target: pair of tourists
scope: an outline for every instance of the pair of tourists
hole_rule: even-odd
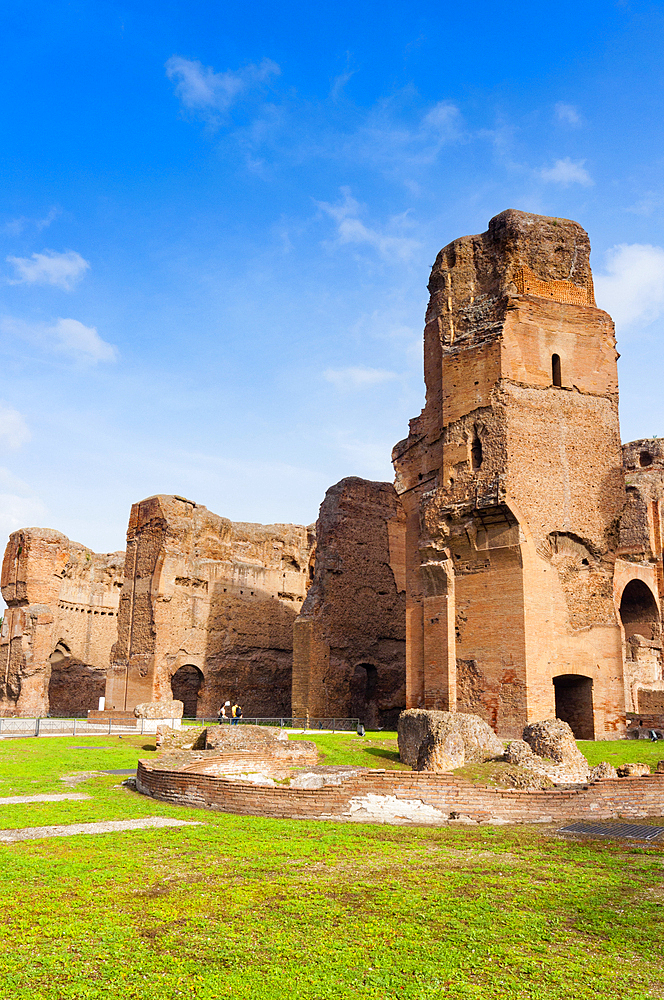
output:
[[[219,711],[218,718],[218,724],[222,724],[229,720],[231,725],[237,725],[239,719],[243,716],[242,708],[236,703],[231,706],[230,701],[226,701]]]

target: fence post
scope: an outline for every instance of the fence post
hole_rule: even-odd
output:
[[[141,735],[145,734],[144,733],[144,718],[142,715],[141,720]]]
[[[0,734],[2,731],[2,718],[0,715]]]
[[[113,718],[109,717],[109,729],[108,734],[110,737],[111,733],[112,723],[112,719]]]
[[[76,718],[74,718],[73,723],[73,736],[77,735],[76,734]]]
[[[38,737],[40,732],[40,719],[38,716],[36,719],[35,732],[35,736]]]

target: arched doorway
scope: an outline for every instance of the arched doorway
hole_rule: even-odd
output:
[[[105,695],[106,675],[104,671],[92,668],[72,657],[70,649],[64,642],[59,641],[49,659],[51,669],[48,692],[50,716],[66,717],[86,715],[89,710],[98,708],[100,697]]]
[[[198,694],[204,679],[200,669],[192,665],[184,665],[178,669],[171,679],[171,687],[173,699],[182,701],[184,705],[183,716],[187,718],[196,718],[198,705]]]
[[[364,723],[375,724],[377,715],[376,697],[377,679],[377,669],[375,665],[365,663],[356,665],[350,679],[350,717],[357,718]]]
[[[658,638],[660,634],[660,615],[656,600],[651,590],[642,580],[633,579],[625,587],[621,598],[620,609],[620,616],[624,628],[626,642],[634,635],[638,634],[649,640]]]
[[[595,740],[594,727],[593,700],[592,688],[593,682],[590,677],[567,674],[553,678],[555,694],[555,713],[557,718],[568,723],[573,732],[576,739],[583,740]]]

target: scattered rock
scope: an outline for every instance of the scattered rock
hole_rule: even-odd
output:
[[[503,745],[488,724],[477,715],[418,709],[409,709],[400,714],[398,726],[398,743],[401,760],[412,767],[417,767],[420,749],[426,738],[431,735],[436,743],[443,744],[447,736],[454,734],[460,735],[463,742],[465,762],[490,760],[503,754]]]
[[[656,773],[664,773],[664,760],[660,760],[657,764],[656,769]]]
[[[504,757],[507,761],[527,770],[546,777],[556,784],[574,784],[587,782],[590,777],[590,768],[587,761],[577,748],[572,731],[567,723],[555,718],[529,724],[523,730],[523,740],[511,741],[507,746]]]
[[[625,763],[617,768],[617,774],[619,777],[634,776],[645,776],[650,774],[651,772],[649,765],[641,762],[632,762],[630,763]]]
[[[178,700],[164,700],[162,701],[150,702],[138,704],[134,709],[134,717],[151,720],[162,719],[181,719],[183,714],[184,706],[183,702]]]
[[[169,725],[164,724],[157,727],[156,734],[156,748],[166,750],[175,749],[190,750],[205,749],[206,729],[195,726],[190,726],[179,729],[174,729]]]
[[[608,779],[614,779],[618,777],[618,773],[615,767],[605,761],[592,768],[590,774],[590,781],[594,782],[599,780]]]

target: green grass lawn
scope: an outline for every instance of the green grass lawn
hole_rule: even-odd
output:
[[[435,829],[254,819],[168,806],[128,791],[116,775],[85,780],[73,790],[93,795],[92,801],[0,807],[0,828],[157,815],[202,821],[200,826],[25,842],[0,846],[0,1000],[26,1000],[220,998],[413,998],[579,1000],[664,997],[663,849],[606,842],[568,842],[539,827]],[[133,766],[138,756],[150,756],[149,737],[18,740],[0,742],[0,796],[65,791],[61,775]],[[371,734],[370,738],[315,736],[328,763],[370,763],[393,767],[395,759],[368,751],[395,752],[389,734]],[[625,759],[645,759],[649,745],[624,742],[591,746],[603,760],[613,748]],[[87,744],[104,749],[85,751],[72,749]]]

